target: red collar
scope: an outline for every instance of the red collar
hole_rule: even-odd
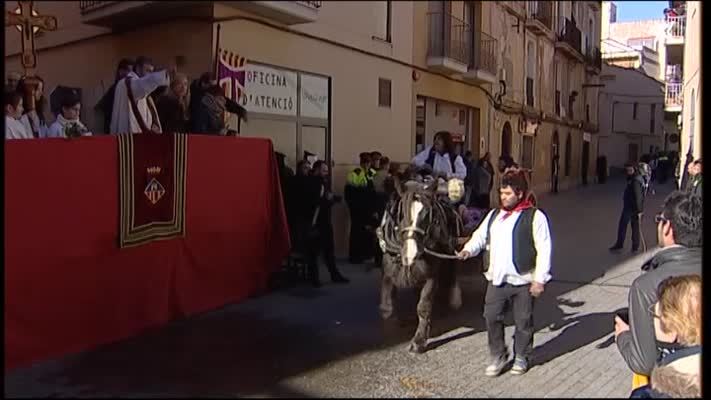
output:
[[[530,200],[526,198],[515,206],[513,209],[509,210],[501,209],[505,212],[502,218],[502,220],[504,220],[510,216],[513,212],[520,211],[533,207],[533,205]]]

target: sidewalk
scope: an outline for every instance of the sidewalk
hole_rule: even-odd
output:
[[[435,309],[429,352],[419,355],[407,353],[407,344],[416,326],[415,304],[417,299],[414,291],[401,291],[397,303],[398,321],[381,322],[378,312],[380,271],[343,264],[342,270],[352,281],[346,286],[328,284],[318,290],[306,286],[289,289],[187,320],[124,342],[12,372],[5,377],[5,396],[34,396],[275,397],[629,397],[632,376],[611,340],[614,311],[625,306],[629,284],[637,275],[644,255],[630,256],[628,239],[626,253],[610,254],[607,249],[614,240],[622,199],[623,181],[612,181],[605,185],[593,185],[573,191],[538,198],[551,222],[554,246],[552,280],[535,309],[536,332],[533,368],[523,376],[484,377],[488,349],[482,310],[485,281],[479,272],[462,270],[460,276],[464,303],[460,310]],[[649,248],[656,244],[653,216],[660,208],[664,196],[672,190],[670,185],[647,200],[643,231]],[[513,327],[507,327],[507,339],[513,335]]]

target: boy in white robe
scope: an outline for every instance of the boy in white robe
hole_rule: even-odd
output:
[[[22,95],[14,91],[9,91],[4,94],[5,121],[6,139],[33,139],[32,133],[27,131],[23,125],[19,120],[23,112],[23,100]]]

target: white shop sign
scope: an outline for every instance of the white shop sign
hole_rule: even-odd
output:
[[[246,108],[248,112],[295,116],[297,115],[297,74],[293,72],[259,65],[247,64],[246,68],[245,83],[245,93],[241,96],[240,103]]]
[[[305,74],[301,74],[301,91],[300,95],[301,103],[301,116],[306,117],[324,119],[328,119],[329,98],[328,95],[328,79],[326,78]]]

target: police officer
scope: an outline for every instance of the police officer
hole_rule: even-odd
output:
[[[349,262],[353,264],[361,264],[374,256],[374,235],[370,228],[375,224],[375,216],[376,194],[373,181],[374,172],[371,168],[371,155],[367,153],[360,153],[360,165],[348,174],[346,186],[344,192],[346,202],[349,208],[351,222],[349,244]]]

